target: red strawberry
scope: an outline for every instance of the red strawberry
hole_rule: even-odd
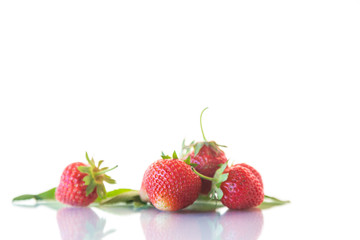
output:
[[[221,185],[221,189],[223,193],[223,197],[221,198],[221,202],[226,206],[231,209],[244,209],[258,206],[263,202],[264,198],[264,192],[262,183],[260,175],[256,170],[249,166],[245,164],[237,164],[225,169],[224,174],[228,174],[227,179]]]
[[[242,164],[238,164],[244,167],[249,169],[258,179],[260,182],[262,187],[263,187],[263,183],[261,175],[256,171],[258,170],[256,170],[252,167],[249,165],[245,163],[240,163]]]
[[[117,167],[117,166],[111,169],[106,168],[99,168],[103,160],[99,161],[97,167],[93,159],[90,160],[86,152],[86,158],[89,164],[89,165],[80,162],[76,162],[71,164],[66,167],[62,174],[59,186],[56,189],[55,195],[57,200],[65,204],[68,204],[74,206],[87,206],[96,200],[98,196],[102,198],[106,195],[106,192],[103,181],[113,184],[116,181],[112,179],[107,175],[105,173]]]
[[[176,211],[184,208],[192,204],[197,199],[201,186],[201,181],[199,176],[198,176],[192,171],[191,166],[178,159],[174,151],[173,158],[162,155],[163,159],[157,161],[149,166],[144,175],[143,184],[150,201],[157,209],[167,211]]]
[[[219,145],[213,141],[208,142],[205,137],[204,132],[202,126],[202,115],[206,108],[201,112],[200,119],[200,123],[202,134],[205,142],[198,142],[196,143],[192,142],[189,146],[185,146],[183,141],[183,150],[195,149],[189,154],[191,163],[198,165],[195,168],[198,172],[208,177],[213,177],[220,164],[223,164],[227,162],[227,157],[226,159],[225,153],[218,147],[224,147],[226,146]],[[204,194],[208,194],[211,188],[211,182],[202,178],[202,182],[201,193]]]

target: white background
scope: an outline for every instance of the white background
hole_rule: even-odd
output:
[[[85,160],[85,150],[97,160],[104,159],[107,166],[120,165],[112,174],[118,184],[107,189],[123,187],[139,189],[144,170],[152,162],[159,158],[161,151],[170,152],[180,149],[183,138],[202,140],[198,117],[205,106],[210,108],[204,113],[203,124],[207,138],[228,146],[225,154],[235,162],[245,162],[255,167],[263,176],[266,194],[293,201],[290,205],[263,211],[264,223],[260,239],[358,239],[359,208],[360,112],[360,5],[359,1],[311,1],[178,1],[29,1],[0,1],[0,135],[2,236],[15,239],[37,233],[37,239],[60,239],[54,213],[42,208],[30,210],[12,206],[11,199],[20,194],[41,192],[57,185],[62,171],[71,162]],[[136,214],[128,214],[110,222],[118,227],[122,222],[127,226],[104,239],[119,239],[125,235],[127,239],[144,237]]]

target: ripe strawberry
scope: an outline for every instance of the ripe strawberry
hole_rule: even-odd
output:
[[[261,184],[262,188],[263,187],[263,183],[261,175],[256,171],[258,170],[256,170],[252,167],[249,165],[245,163],[240,163],[242,164],[238,164],[250,170],[258,179]]]
[[[144,174],[143,185],[150,201],[157,209],[167,211],[177,211],[190,205],[197,199],[201,186],[201,181],[199,176],[198,176],[192,171],[191,166],[178,159],[174,151],[173,158],[163,155],[161,160],[158,160],[150,165]]]
[[[103,160],[99,161],[97,167],[93,159],[90,160],[86,152],[86,158],[89,164],[89,165],[80,162],[76,162],[71,164],[66,167],[61,176],[60,184],[56,189],[55,195],[57,200],[65,204],[68,204],[74,206],[87,206],[96,200],[98,196],[102,198],[106,195],[106,192],[103,181],[105,181],[111,184],[115,184],[115,180],[112,179],[107,175],[105,173],[117,167],[117,166],[111,169],[106,168],[99,168]]]
[[[190,162],[197,165],[195,168],[198,172],[208,177],[213,177],[220,164],[223,164],[227,162],[227,157],[226,159],[225,153],[218,147],[224,147],[226,146],[219,145],[213,141],[208,142],[205,137],[204,132],[202,126],[202,115],[206,108],[201,112],[200,119],[200,125],[204,141],[205,142],[198,142],[196,143],[192,142],[189,146],[185,146],[185,144],[183,141],[183,150],[189,151],[193,149],[190,154],[185,157],[190,156]],[[211,181],[203,179],[202,180],[201,194],[208,194],[211,189]]]
[[[262,181],[259,173],[255,169],[251,167],[246,164],[237,164],[225,169],[224,174],[228,174],[227,180],[223,182],[220,187],[223,193],[223,197],[221,198],[221,202],[226,206],[231,209],[244,209],[258,206],[263,202],[264,198],[264,193]]]

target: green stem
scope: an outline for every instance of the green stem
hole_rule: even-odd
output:
[[[101,175],[114,169],[118,167],[118,165],[116,165],[116,166],[110,169],[108,169],[94,173],[94,177],[95,176]]]
[[[200,124],[203,137],[205,141],[206,143],[207,141],[207,139],[205,137],[202,125],[202,118],[203,112],[207,109],[209,108],[207,106],[206,108],[202,110],[200,117]]]
[[[210,177],[209,177],[202,174],[196,171],[195,168],[192,167],[192,169],[194,172],[196,174],[200,177],[207,180],[212,181],[215,179]]]

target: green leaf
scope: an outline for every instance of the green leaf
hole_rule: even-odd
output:
[[[265,195],[264,197],[264,201],[263,202],[259,207],[261,209],[266,209],[276,206],[284,205],[285,204],[290,203],[290,201],[285,201],[278,199],[277,198]]]
[[[141,201],[134,200],[133,203],[134,209],[136,210],[146,208],[149,206],[148,204]]]
[[[201,142],[199,143],[198,143],[195,145],[194,156],[198,156],[197,155],[203,146],[204,144],[205,143]]]
[[[162,156],[161,154],[162,159],[171,159],[171,157],[167,155],[165,155],[162,151]]]
[[[49,190],[39,194],[35,195],[29,194],[21,195],[17,197],[16,197],[11,201],[19,201],[32,199],[39,200],[55,200],[55,194],[56,188],[53,188]]]
[[[106,199],[107,199],[123,193],[131,191],[135,191],[137,190],[129,189],[115,189],[117,190],[113,190],[109,192],[107,192],[105,200]],[[99,197],[98,197],[95,202],[100,202],[104,199],[102,199]]]
[[[188,211],[199,211],[203,212],[214,211],[218,208],[224,207],[224,205],[219,201],[210,199],[208,196],[204,195],[200,195],[196,201],[191,205],[183,210]]]
[[[176,153],[176,151],[174,151],[173,154],[173,159],[178,159],[178,157]]]
[[[270,200],[275,201],[273,202],[285,203],[289,203],[291,202],[287,200],[285,201],[281,200],[277,198],[266,195],[264,195],[264,198]]]
[[[263,203],[257,208],[264,209],[268,209],[277,206],[279,206],[290,203],[290,201],[286,201],[280,200],[274,197],[271,197],[266,195],[265,194],[264,199]]]
[[[121,203],[127,203],[135,200],[139,201],[140,197],[139,196],[139,191],[135,190],[130,190],[132,191],[127,191],[120,194],[116,195],[112,197],[108,197],[104,200],[100,202],[100,205],[107,205]]]
[[[55,198],[55,194],[56,188],[53,188],[49,190],[44,192],[37,195],[37,198],[40,200],[54,200]]]

